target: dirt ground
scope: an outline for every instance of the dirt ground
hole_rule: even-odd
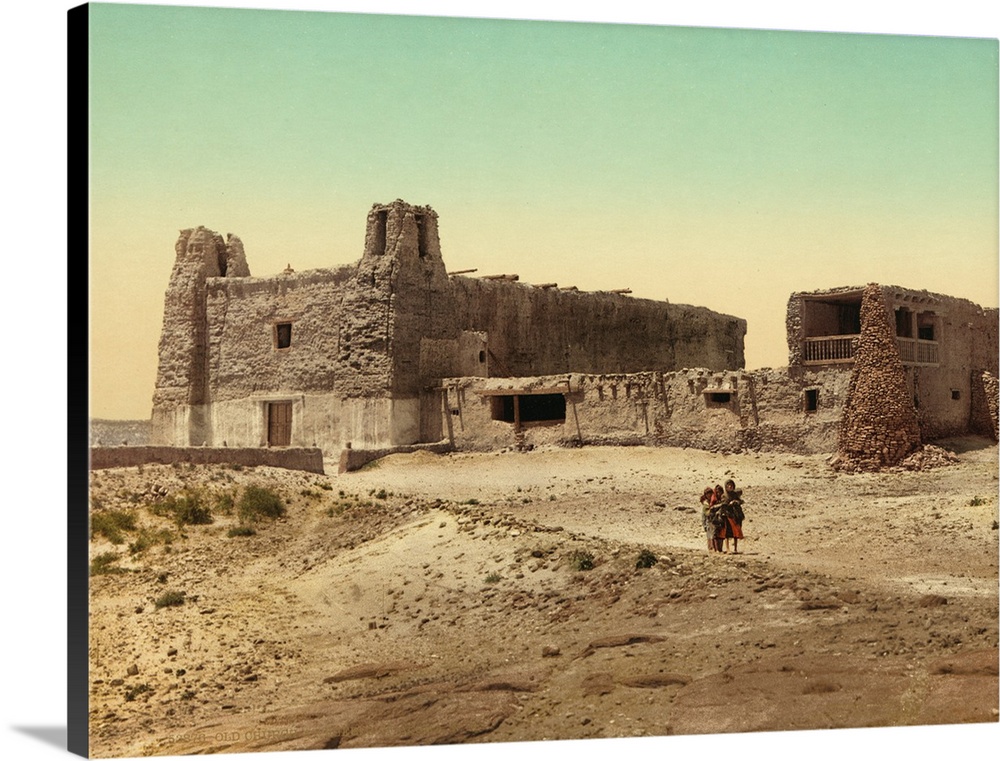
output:
[[[91,575],[91,753],[110,756],[360,747],[998,721],[998,450],[992,442],[969,438],[943,443],[960,457],[958,464],[920,472],[844,475],[832,471],[825,457],[766,454],[726,455],[670,448],[593,448],[441,455],[422,453],[390,456],[357,473],[325,476],[267,468],[145,466],[93,472],[92,511],[128,511],[139,521],[115,544],[96,534],[90,549],[113,572]],[[701,489],[731,477],[743,488],[747,517],[738,553],[708,553],[696,508]],[[253,482],[279,492],[289,503],[284,518],[259,521],[252,536],[229,536],[238,519],[226,500]],[[214,507],[212,524],[178,526],[149,507],[188,488]],[[156,606],[167,592],[183,593],[181,604]],[[636,568],[643,549],[656,556],[654,566]]]

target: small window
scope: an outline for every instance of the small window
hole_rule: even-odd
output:
[[[818,410],[818,399],[819,389],[806,389],[804,395],[804,408],[806,412],[814,412]]]
[[[954,400],[960,400],[961,397],[960,390],[956,389],[951,389],[951,399]]]
[[[727,391],[723,392],[712,391],[710,392],[705,392],[706,403],[713,405],[728,405],[732,399],[732,392]]]
[[[479,363],[485,363],[486,359],[486,351],[482,350],[479,353]]]
[[[289,348],[291,344],[291,331],[292,327],[291,323],[278,323],[275,327],[275,345],[277,349],[282,349]]]

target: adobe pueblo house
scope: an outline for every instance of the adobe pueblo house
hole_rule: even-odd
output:
[[[633,298],[618,292],[586,293],[549,284],[536,286],[520,283],[514,275],[475,277],[447,273],[440,249],[437,214],[430,208],[397,202],[374,206],[368,215],[363,257],[355,265],[251,278],[241,240],[200,227],[182,231],[175,247],[176,258],[166,296],[152,417],[152,443],[171,446],[248,447],[316,446],[332,457],[346,447],[376,452],[420,443],[458,443],[450,378],[529,377],[559,376],[554,389],[517,405],[509,394],[489,398],[484,441],[520,435],[520,421],[551,424],[563,418],[573,390],[565,382],[577,374],[632,374],[700,366],[716,371],[743,366],[746,321],[703,308]]]
[[[633,298],[618,292],[585,293],[551,284],[526,285],[514,275],[476,277],[446,271],[440,250],[437,213],[399,201],[369,211],[363,256],[356,265],[251,278],[240,239],[199,228],[181,231],[166,300],[153,414],[152,443],[172,446],[249,447],[320,447],[328,458],[341,454],[341,469],[354,469],[375,456],[415,446],[484,450],[545,444],[651,444],[729,451],[763,450],[837,454],[835,465],[858,471],[895,465],[932,439],[971,433],[997,437],[998,313],[962,299],[878,284],[791,295],[787,308],[788,367],[744,370],[745,320],[697,307]]]

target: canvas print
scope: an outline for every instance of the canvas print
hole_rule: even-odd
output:
[[[90,440],[88,558],[86,736],[92,756],[123,757],[998,723],[998,347],[997,40],[94,3],[87,7],[90,270]]]

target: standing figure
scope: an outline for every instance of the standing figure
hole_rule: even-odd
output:
[[[734,481],[730,479],[725,482],[723,502],[724,523],[722,529],[722,535],[725,540],[726,553],[728,550],[729,539],[733,538],[733,553],[738,555],[738,540],[744,537],[742,530],[744,515],[742,504],[742,490],[737,489]]]
[[[709,486],[705,488],[700,500],[702,507],[702,522],[703,530],[706,535],[708,550],[711,552],[716,550],[716,544],[715,540],[716,528],[711,519],[711,509],[715,502],[715,493],[713,487]]]

